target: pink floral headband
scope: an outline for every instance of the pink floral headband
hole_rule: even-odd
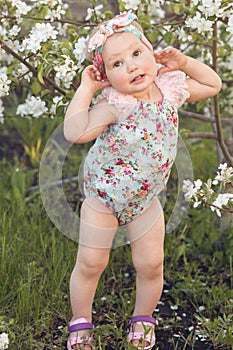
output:
[[[104,64],[102,55],[103,47],[108,37],[109,37],[116,33],[121,32],[129,32],[135,34],[153,53],[153,47],[143,34],[139,31],[137,29],[132,23],[133,21],[137,19],[137,16],[132,13],[124,13],[117,16],[112,19],[106,24],[101,25],[99,30],[92,36],[88,44],[88,51],[92,53],[92,59],[93,63],[98,69],[102,74],[103,79],[107,79],[104,69]]]

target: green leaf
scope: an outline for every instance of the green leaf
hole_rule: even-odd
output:
[[[40,83],[43,84],[45,83],[43,77],[43,71],[44,73],[43,66],[41,65],[39,65],[38,70],[38,75],[37,76]]]
[[[48,75],[53,68],[52,64],[48,64],[45,68],[45,70],[44,71],[46,76],[48,76]]]
[[[212,180],[210,177],[207,181],[207,184],[208,188],[211,188],[212,184]]]
[[[17,78],[11,77],[10,80],[16,84],[18,85],[19,84],[19,80]]]
[[[158,32],[154,31],[150,33],[149,36],[149,40],[152,44],[153,43],[157,40],[158,34]]]
[[[42,15],[40,16],[44,18],[47,14],[48,12],[48,6],[43,6],[43,7],[40,13]]]
[[[168,32],[164,35],[164,39],[166,43],[166,44],[171,45],[174,43],[175,39],[175,37],[173,33],[172,32]]]
[[[62,48],[62,52],[64,56],[65,55],[70,56],[70,50],[66,48]]]
[[[181,12],[181,8],[183,7],[182,4],[175,3],[174,6],[173,11],[174,9],[175,14],[179,15]]]
[[[34,81],[31,86],[32,91],[34,95],[38,95],[40,93],[41,89],[41,85],[38,81]]]
[[[15,168],[12,175],[11,182],[13,190],[14,196],[14,198],[22,207],[23,205],[25,194],[25,185],[26,177],[23,171],[19,168]]]
[[[217,49],[217,52],[218,56],[223,57],[225,54],[225,50],[223,46],[219,46]]]

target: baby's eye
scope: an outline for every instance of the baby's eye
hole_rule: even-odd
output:
[[[122,62],[118,61],[114,63],[113,66],[116,67],[116,68],[121,66]]]
[[[139,56],[141,53],[141,51],[139,50],[135,50],[137,51],[134,51],[133,55],[135,56]]]

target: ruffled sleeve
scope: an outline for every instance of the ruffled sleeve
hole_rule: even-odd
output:
[[[121,93],[117,91],[113,88],[112,87],[108,87],[103,89],[100,95],[98,96],[97,101],[102,100],[100,99],[105,99],[107,100],[109,104],[113,104],[116,108],[119,113],[118,119],[121,120],[125,120],[134,110],[137,103],[137,99],[130,95],[126,95]]]
[[[185,81],[186,80],[186,76],[184,72],[180,71],[173,71],[171,72],[163,73],[159,75],[158,76],[155,81],[156,85],[157,85],[164,97],[166,99],[173,103],[176,107],[181,107],[190,96],[189,92],[187,91],[188,87]]]

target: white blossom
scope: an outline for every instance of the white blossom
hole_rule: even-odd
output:
[[[8,32],[8,37],[13,37],[17,36],[20,31],[21,31],[21,27],[17,25],[14,25]]]
[[[27,50],[33,52],[31,53],[36,53],[41,47],[41,42],[46,42],[51,39],[55,40],[58,34],[58,33],[51,24],[47,23],[36,23],[36,24],[31,30],[29,37],[24,39],[22,43],[22,46],[21,51]]]
[[[179,40],[186,42],[184,41],[190,41],[192,40],[192,36],[186,33],[183,28],[178,28],[175,33],[176,33],[177,36]]]
[[[0,336],[0,350],[3,350],[8,349],[9,342],[9,338],[7,333],[1,333]]]
[[[199,5],[198,8],[203,14],[206,18],[213,16],[219,17],[223,14],[224,10],[221,7],[221,0],[202,0],[202,5]]]
[[[8,32],[5,26],[4,25],[0,25],[0,36],[1,36],[5,39],[7,35]]]
[[[29,70],[27,66],[26,66],[22,63],[21,63],[18,70],[18,73],[21,77],[22,75],[24,79],[28,82],[30,82],[31,78],[33,77],[33,73]]]
[[[222,193],[224,194],[219,194],[218,196],[212,204],[212,206],[210,207],[212,211],[216,211],[217,215],[220,217],[221,217],[221,213],[220,209],[228,204],[229,200],[232,201],[233,199],[233,194],[227,193]]]
[[[6,41],[7,46],[9,46],[11,50],[12,50],[16,53],[18,53],[20,50],[21,46],[19,40],[10,40],[10,39]]]
[[[97,17],[100,17],[102,15],[101,10],[103,9],[103,5],[101,5],[103,4],[99,5],[93,8],[88,8],[87,11],[87,16],[85,18],[86,21],[90,20],[94,13],[95,14],[96,14]]]
[[[125,5],[125,9],[128,10],[132,10],[136,11],[138,8],[141,2],[141,0],[123,0],[123,2]]]
[[[47,0],[48,6],[49,6],[48,11],[45,17],[45,19],[48,19],[52,21],[55,19],[59,19],[60,20],[62,16],[66,14],[66,11],[69,7],[69,5],[65,3],[61,3],[63,2],[60,0]]]
[[[197,32],[201,34],[201,33],[206,32],[212,32],[213,30],[212,25],[212,21],[206,19],[206,18],[200,16],[202,15],[198,12],[193,18],[188,18],[190,19],[186,20],[185,24],[189,27],[193,29],[197,29]]]
[[[78,39],[77,43],[75,43],[75,48],[73,52],[74,55],[78,62],[78,69],[80,69],[82,64],[84,61],[86,57],[86,51],[87,43],[89,39],[89,37],[86,38],[82,37]]]
[[[31,33],[34,37],[38,37],[43,42],[45,42],[50,39],[56,39],[58,33],[51,24],[47,23],[36,23],[36,24],[32,30]]]
[[[7,73],[6,75],[6,70],[5,68],[7,67],[4,67],[0,69],[0,97],[1,97],[5,96],[9,94],[9,90],[10,88],[9,86],[11,82],[8,78]]]
[[[228,27],[229,28],[225,29],[233,35],[233,14],[229,17],[228,22]]]
[[[185,193],[185,197],[188,199],[192,199],[192,197],[196,195],[196,189],[193,184],[189,179],[183,181],[183,185],[182,190],[187,193]]]
[[[213,181],[213,184],[216,185],[220,182],[225,183],[231,182],[230,181],[231,177],[233,177],[233,168],[227,166],[227,163],[223,163],[225,164],[220,164],[218,168],[220,171],[221,172],[217,172],[217,174]]]
[[[63,98],[62,96],[55,96],[53,99],[53,103],[50,108],[50,114],[54,115],[56,114],[56,110]],[[64,103],[63,104],[64,106]]]
[[[43,115],[43,114],[47,113],[48,109],[46,106],[46,103],[43,101],[38,97],[32,96],[28,96],[24,104],[20,104],[17,109],[16,114],[22,116],[22,117],[27,116],[31,116],[36,118]]]
[[[23,15],[25,15],[29,12],[30,12],[32,8],[30,6],[29,7],[25,1],[17,0],[12,0],[12,6],[16,7],[15,15],[18,19],[19,18]]]
[[[75,76],[76,76],[78,67],[75,64],[68,56],[63,55],[61,56],[65,58],[65,63],[55,67],[54,69],[56,72],[55,78],[55,82],[59,85],[60,84],[62,84],[66,87],[64,88],[69,88]]]
[[[200,205],[201,205],[201,201],[195,200],[193,204],[193,207],[196,208]]]
[[[150,4],[148,4],[148,12],[152,12],[153,13],[155,18],[157,19],[162,18],[164,18],[165,14],[165,12],[161,7],[161,5],[165,2],[162,0],[152,0]]]
[[[198,190],[201,188],[202,184],[202,180],[198,179],[195,181],[194,180],[194,184],[197,191]]]
[[[33,53],[37,53],[37,50],[38,52],[41,48],[41,44],[40,41],[36,40],[35,40],[31,37],[32,38],[27,38],[23,40],[21,49],[19,50],[21,51],[25,51],[25,50],[29,51]]]
[[[13,56],[9,54],[8,54],[3,50],[1,51],[0,52],[0,62],[6,62],[6,65],[10,65],[13,61]]]

